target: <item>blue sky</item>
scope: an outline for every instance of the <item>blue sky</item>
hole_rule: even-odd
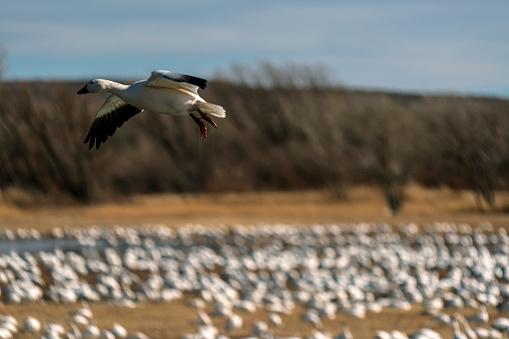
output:
[[[231,0],[143,0],[90,0],[86,1],[28,0],[11,1],[3,0],[0,13],[0,45],[6,52],[7,68],[4,75],[5,79],[51,79],[56,78],[87,79],[96,77],[111,78],[145,78],[153,69],[165,69],[209,78],[217,69],[226,69],[233,64],[255,67],[264,61],[283,66],[289,63],[308,65],[323,65],[331,69],[335,80],[349,86],[362,88],[492,95],[509,97],[509,1],[434,0],[422,1],[394,0],[323,1]]]

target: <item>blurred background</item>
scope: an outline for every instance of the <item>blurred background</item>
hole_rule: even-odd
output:
[[[367,184],[381,190],[388,209],[397,213],[404,204],[406,184],[471,190],[480,208],[505,209],[496,205],[496,192],[509,189],[509,23],[509,3],[495,0],[487,6],[475,1],[429,1],[425,2],[389,1],[255,1],[122,1],[70,2],[29,0],[3,3],[0,18],[0,186],[4,198],[18,204],[45,201],[56,202],[69,201],[84,202],[115,199],[137,193],[184,192],[232,192],[316,189],[330,190],[337,199],[348,199],[348,187]],[[76,92],[89,79],[98,77],[127,82],[145,78],[155,69],[165,69],[209,79],[208,89],[200,92],[204,99],[222,105],[228,114],[204,141],[191,119],[144,113],[129,120],[101,149],[89,151],[82,141],[105,96],[76,96]]]

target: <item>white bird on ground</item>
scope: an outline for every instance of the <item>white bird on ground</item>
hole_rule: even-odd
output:
[[[434,299],[425,300],[423,303],[423,307],[424,307],[427,314],[431,314],[432,315],[439,313],[443,308],[444,307],[444,303],[442,299],[438,298],[434,298]]]
[[[365,317],[366,309],[365,305],[360,303],[356,303],[347,311],[347,315],[351,317],[362,319]]]
[[[479,312],[473,315],[468,318],[468,321],[474,323],[488,323],[489,319],[489,315],[487,311],[486,306],[482,305],[481,306]]]
[[[488,328],[478,327],[474,330],[473,330],[476,336],[475,338],[482,339],[501,339],[503,338],[503,334],[495,329],[493,328]]]
[[[54,335],[59,336],[65,334],[65,328],[60,324],[49,320],[43,331],[45,335],[50,336],[54,334]]]
[[[228,317],[228,318],[226,326],[226,331],[229,332],[233,330],[236,330],[241,328],[243,324],[243,320],[241,316],[237,314],[233,313]]]
[[[275,313],[270,313],[268,316],[268,320],[270,324],[278,328],[280,328],[281,327],[283,323],[281,318],[279,314]]]
[[[341,325],[342,327],[342,332],[335,336],[334,339],[353,339],[353,336],[350,331],[346,324],[343,321]]]
[[[190,115],[198,125],[202,136],[207,137],[207,130],[202,119],[210,123],[214,127],[218,127],[210,116],[222,118],[226,116],[225,110],[219,105],[208,103],[198,95],[198,88],[204,89],[207,83],[205,79],[163,70],[153,71],[148,79],[138,81],[130,85],[121,84],[110,80],[98,79],[90,80],[83,88],[79,90],[78,94],[105,92],[111,93],[99,110],[85,139],[84,143],[89,143],[89,150],[95,145],[98,149],[124,122],[145,109],[156,113],[174,115]],[[199,118],[194,114],[199,114]]]
[[[121,325],[117,323],[114,323],[111,328],[110,331],[115,337],[115,338],[119,339],[126,338],[128,333],[126,329]]]
[[[316,311],[312,310],[305,312],[302,316],[302,321],[307,322],[313,325],[315,329],[323,329],[323,325],[321,320]]]
[[[41,324],[39,320],[31,316],[27,316],[27,317],[22,327],[22,332],[34,333],[38,333],[41,329]]]
[[[442,339],[442,336],[437,332],[429,328],[424,327],[426,328],[422,328],[416,332],[411,335],[410,338],[415,339]],[[392,339],[392,335],[391,333],[391,337]]]
[[[84,317],[90,320],[91,319],[93,318],[93,314],[90,308],[87,303],[82,302],[82,307],[79,308],[75,310],[71,313],[71,316],[79,316]]]
[[[136,331],[132,333],[128,336],[128,339],[150,339],[147,335],[139,331]]]
[[[390,339],[392,338],[391,334],[385,331],[379,330],[377,330],[374,335],[374,339]]]
[[[322,330],[314,330],[310,335],[305,338],[310,339],[332,339],[332,337],[326,332]]]
[[[71,316],[71,321],[76,324],[85,327],[83,326],[87,326],[90,322],[90,319],[80,314],[75,314]]]
[[[499,317],[501,318],[496,319],[491,325],[493,328],[501,332],[505,332],[504,331],[509,333],[509,318],[503,317]]]
[[[404,333],[400,331],[396,330],[395,330],[391,332],[391,339],[408,339],[408,336]]]
[[[199,298],[195,298],[195,299],[190,300],[187,304],[192,307],[203,309],[206,307],[206,303],[203,299]]]
[[[99,339],[115,339],[115,337],[113,333],[107,330],[101,330],[100,334]]]
[[[434,316],[433,315],[433,320],[437,321],[439,324],[444,325],[450,325],[451,323],[451,317],[447,314],[443,313],[439,313]]]
[[[452,321],[452,325],[454,332],[454,339],[468,339],[468,338],[465,334],[461,332],[458,321],[459,317],[459,315],[457,314],[453,317]]]
[[[18,324],[17,320],[13,317],[9,315],[2,315],[4,316],[0,316],[0,328],[3,329],[7,330],[12,335],[18,332]]]
[[[71,328],[66,332],[65,337],[65,338],[70,339],[77,339],[82,338],[82,336],[81,332],[75,323],[71,322],[70,321],[70,326]]]
[[[461,321],[463,325],[465,333],[468,339],[478,339],[478,337],[476,333],[470,326],[467,320],[464,316],[460,315],[459,318]]]
[[[198,317],[192,322],[202,325],[212,325],[212,322],[210,318],[202,309],[198,309]]]
[[[7,315],[0,315],[0,323],[5,324],[11,324],[15,326],[16,328],[19,324],[18,322],[13,316]]]
[[[214,326],[210,325],[204,325],[199,327],[197,334],[197,338],[204,339],[213,339],[217,338],[218,334],[219,334],[217,329]]]
[[[13,338],[13,335],[8,329],[0,327],[0,339],[9,339]]]
[[[251,332],[251,334],[252,336],[261,337],[267,336],[269,332],[268,324],[262,321],[254,321],[252,325]]]
[[[85,339],[90,339],[99,338],[101,330],[94,324],[89,324],[82,332],[82,338]]]

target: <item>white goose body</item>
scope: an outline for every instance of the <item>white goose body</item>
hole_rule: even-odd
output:
[[[180,89],[174,89],[168,88],[147,86],[147,80],[142,80],[126,86],[115,82],[108,81],[110,90],[109,91],[126,103],[136,107],[145,109],[155,113],[174,115],[182,115],[197,112],[193,105],[198,101],[205,102],[199,95]]]
[[[201,119],[205,120],[216,127],[209,115],[224,118],[226,114],[224,109],[220,106],[208,103],[199,96],[197,92],[199,88],[205,89],[207,80],[187,75],[165,71],[154,71],[148,79],[139,81],[129,85],[121,84],[110,80],[98,79],[90,80],[77,94],[104,92],[111,93],[99,110],[84,142],[90,142],[89,149],[95,144],[97,148],[109,138],[115,131],[119,127],[130,118],[146,109],[156,113],[174,115],[182,115],[189,114],[199,126],[202,136],[207,137],[206,129]],[[195,117],[195,113],[199,114],[202,118]]]

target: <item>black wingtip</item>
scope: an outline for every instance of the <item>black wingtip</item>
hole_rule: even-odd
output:
[[[94,141],[92,140],[89,142],[89,138],[87,137],[83,143],[85,144],[89,143],[89,146],[88,144],[88,149],[91,150],[94,144]]]
[[[94,120],[84,141],[85,145],[89,141],[89,150],[91,150],[95,144],[96,149],[110,137],[114,134],[118,127],[120,127],[125,121],[144,110],[131,105],[124,105],[109,113]]]
[[[202,89],[205,89],[207,84],[207,80],[205,79],[189,75],[178,73],[173,72],[169,71],[160,70],[156,71],[153,71],[152,74],[155,74],[166,78],[173,81],[180,82],[184,82],[197,86]]]

